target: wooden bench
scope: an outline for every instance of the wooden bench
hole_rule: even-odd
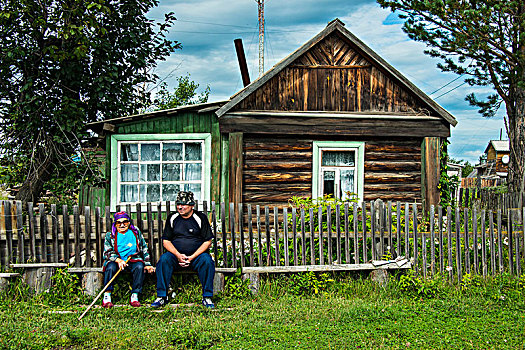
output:
[[[17,273],[0,273],[0,291],[2,291],[6,289],[8,285],[9,281],[9,279],[18,277],[21,274]]]
[[[22,276],[24,280],[30,287],[34,289],[36,293],[40,293],[50,288],[52,284],[51,277],[54,275],[56,268],[64,268],[68,266],[68,264],[62,263],[23,263],[19,264],[10,264],[10,268],[23,268],[24,270]]]

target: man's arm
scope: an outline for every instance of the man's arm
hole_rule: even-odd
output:
[[[188,262],[190,262],[198,256],[203,253],[207,251],[210,247],[212,243],[212,240],[208,240],[210,241],[206,241],[203,243],[201,245],[193,254],[188,257]]]

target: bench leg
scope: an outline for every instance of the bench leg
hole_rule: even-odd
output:
[[[222,273],[216,272],[214,276],[213,285],[213,294],[215,295],[219,293],[224,291],[225,281],[224,274]]]
[[[389,274],[388,270],[384,269],[377,269],[372,271],[371,271],[369,276],[372,281],[377,283],[381,285],[381,286],[385,286],[388,282],[389,278]]]
[[[8,278],[0,277],[0,292],[6,290],[8,286]]]
[[[249,279],[250,282],[249,287],[250,291],[254,294],[257,294],[259,290],[260,286],[260,281],[259,274],[257,273],[246,273],[242,275],[242,279],[244,280]]]
[[[103,281],[104,283],[104,274],[99,272],[87,272],[82,275],[82,288],[85,294],[92,296],[96,296],[104,286]]]
[[[52,285],[52,277],[56,268],[50,267],[40,267],[38,268],[30,268],[26,269],[23,275],[24,281],[34,290],[37,295],[45,291],[50,289]]]

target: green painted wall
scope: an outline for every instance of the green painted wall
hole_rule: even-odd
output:
[[[187,133],[211,133],[212,138],[211,145],[211,175],[210,198],[217,203],[224,199],[224,194],[221,198],[221,182],[225,181],[221,178],[223,165],[221,161],[223,142],[219,127],[218,119],[214,112],[200,113],[189,111],[181,113],[164,115],[154,118],[150,118],[143,120],[125,122],[115,125],[115,131],[112,135],[121,134],[164,134]],[[110,180],[111,168],[111,135],[106,136],[106,178]],[[109,205],[110,201],[110,191],[108,186],[106,193],[106,204]],[[228,179],[225,179],[227,185]]]

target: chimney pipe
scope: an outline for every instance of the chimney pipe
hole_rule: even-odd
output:
[[[244,87],[245,87],[250,84],[250,79],[247,65],[243,47],[242,40],[243,39],[235,39],[234,42],[238,60]]]

